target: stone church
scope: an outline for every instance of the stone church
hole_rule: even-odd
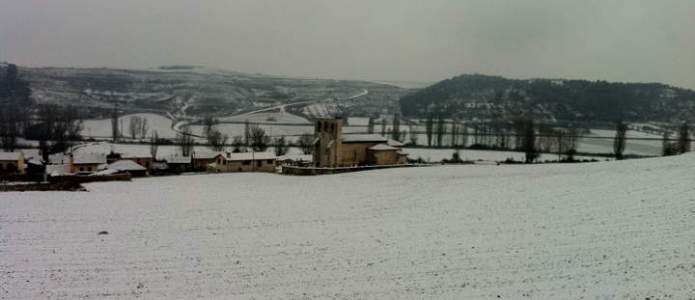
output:
[[[382,166],[407,164],[407,154],[401,148],[404,144],[375,134],[343,134],[343,118],[336,118],[334,119],[320,119],[316,121],[314,143],[313,160],[316,167],[330,168],[343,167],[374,166]]]

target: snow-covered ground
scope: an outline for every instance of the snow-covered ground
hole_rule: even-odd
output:
[[[676,157],[571,165],[503,166],[457,166],[397,169],[319,177],[296,177],[267,174],[239,174],[151,178],[125,183],[99,183],[86,185],[90,193],[0,193],[0,299],[114,299],[133,298],[156,299],[405,299],[688,299],[695,296],[695,176],[695,154]]]
[[[232,116],[224,117],[218,119],[219,121],[224,122],[243,122],[248,121],[252,123],[272,123],[287,124],[310,125],[311,127],[311,122],[305,118],[290,113],[284,112],[263,112],[253,114]]]
[[[472,150],[459,150],[459,154],[462,160],[471,161],[501,162],[511,158],[516,161],[525,161],[525,153],[521,152],[509,151]],[[456,149],[439,149],[417,148],[405,148],[406,153],[407,151],[409,159],[422,159],[431,162],[439,162],[445,159],[451,159]],[[558,161],[558,155],[554,154],[547,154],[545,153],[540,155],[538,161]],[[603,157],[579,156],[575,156],[575,159],[582,160],[589,160],[594,159],[603,161],[607,159]]]

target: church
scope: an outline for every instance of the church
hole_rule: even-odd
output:
[[[407,154],[402,148],[403,144],[397,141],[391,140],[379,135],[373,134],[343,134],[343,118],[334,118],[332,119],[320,119],[316,121],[315,130],[315,137],[313,147],[313,160],[316,167],[325,168],[402,165],[407,163]]]

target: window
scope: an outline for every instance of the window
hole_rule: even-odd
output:
[[[261,161],[257,161],[257,167],[261,167],[263,162]]]
[[[249,165],[250,165],[251,162],[249,161],[243,161],[242,164],[246,166]]]
[[[273,160],[270,159],[268,160],[267,161],[268,164],[273,164]]]

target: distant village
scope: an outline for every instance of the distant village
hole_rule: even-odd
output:
[[[98,181],[127,180],[139,177],[173,175],[195,172],[203,173],[266,172],[293,175],[321,175],[372,169],[410,166],[407,156],[402,143],[376,134],[343,134],[344,119],[340,118],[317,119],[312,144],[312,155],[288,156],[278,156],[274,153],[249,151],[245,152],[220,151],[192,152],[188,156],[177,155],[158,159],[150,153],[120,153],[113,151],[107,154],[101,153],[68,152],[49,155],[46,162],[38,149],[22,149],[11,152],[0,152],[0,173],[6,178],[56,182],[63,181],[73,181],[81,183]]]

